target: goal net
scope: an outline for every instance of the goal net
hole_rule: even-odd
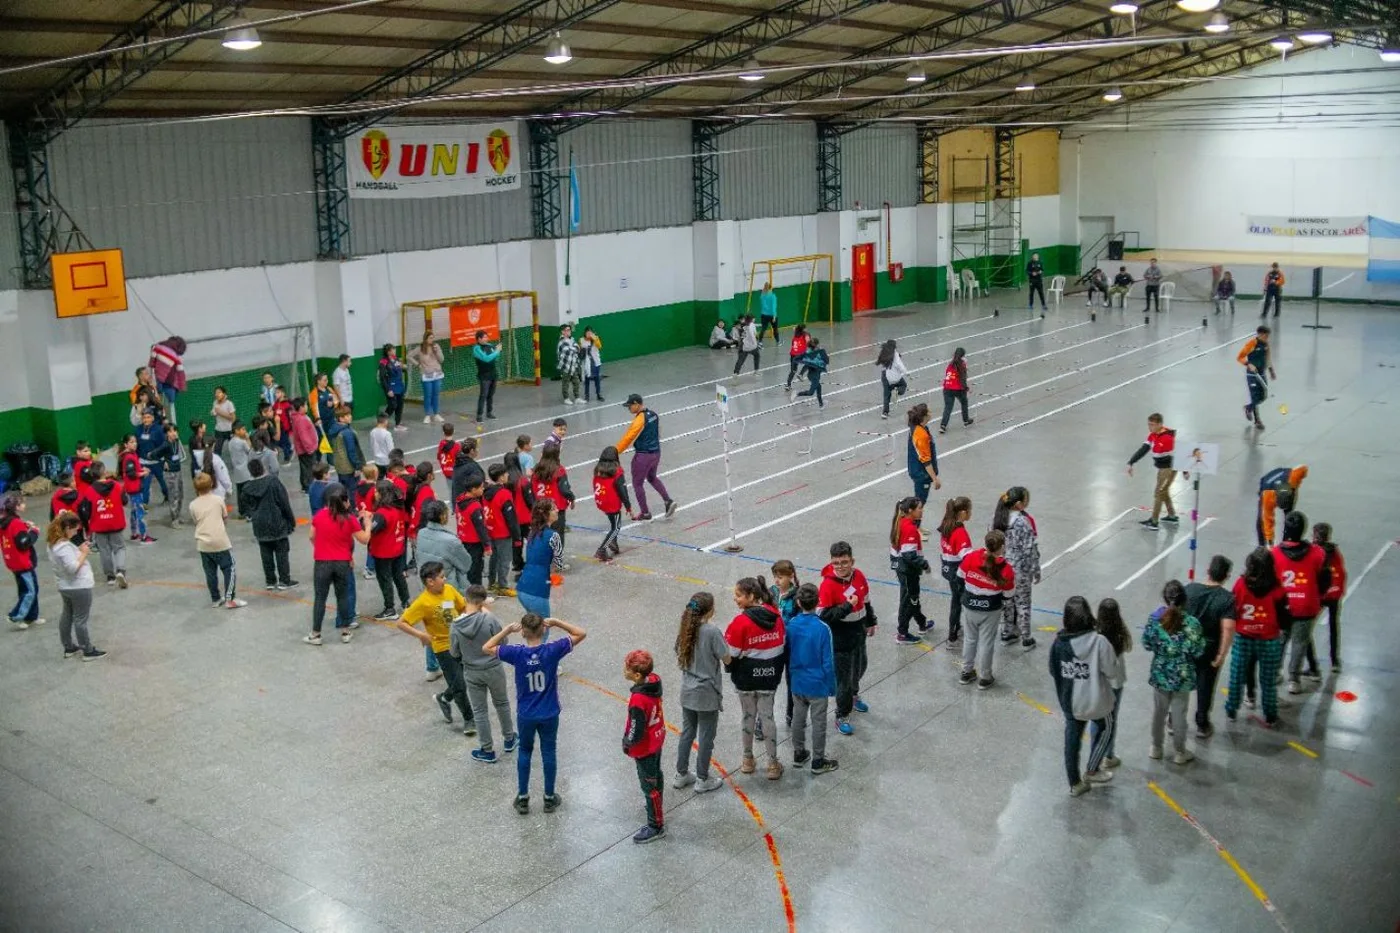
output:
[[[185,339],[186,345],[183,361],[188,385],[177,401],[182,427],[194,418],[209,420],[206,416],[212,406],[214,388],[222,385],[234,403],[240,419],[250,423],[257,411],[263,372],[271,372],[275,385],[283,386],[289,399],[307,394],[314,378],[315,364],[313,327],[309,322],[261,328]]]
[[[795,316],[803,323],[833,323],[835,311],[835,267],[832,253],[764,259],[753,261],[748,278],[745,313],[759,317],[759,294],[766,283],[778,294],[779,320],[794,321]]]
[[[472,353],[478,331],[486,331],[488,342],[499,343],[501,354],[496,363],[501,382],[539,385],[541,381],[538,298],[534,291],[499,291],[403,303],[400,309],[400,351],[404,358],[421,344],[426,334],[430,334],[443,352],[444,382],[441,391],[450,392],[472,388],[478,385],[476,364]],[[406,400],[422,401],[422,389],[419,369],[410,366]]]

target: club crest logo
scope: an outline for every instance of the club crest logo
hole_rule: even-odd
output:
[[[503,175],[509,166],[511,159],[511,136],[503,130],[495,129],[487,137],[487,157],[490,164],[497,175]]]
[[[390,165],[390,142],[386,134],[378,130],[370,130],[361,139],[362,159],[366,168],[374,179],[378,181]]]

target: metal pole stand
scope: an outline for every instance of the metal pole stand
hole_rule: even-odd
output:
[[[728,431],[727,405],[722,409],[721,422],[721,427],[727,507],[727,516],[730,538],[729,543],[725,545],[725,552],[736,553],[743,551],[742,545],[738,544],[735,537],[734,503],[731,476],[730,449]]]
[[[1195,472],[1193,478],[1194,498],[1192,512],[1192,535],[1189,545],[1191,556],[1190,567],[1188,573],[1188,582],[1194,582],[1196,578],[1197,548],[1200,524],[1200,472]]]
[[[1320,322],[1320,296],[1314,296],[1314,302],[1315,316],[1314,323],[1301,325],[1305,329],[1321,330],[1324,329],[1333,329],[1331,325],[1322,325]]]

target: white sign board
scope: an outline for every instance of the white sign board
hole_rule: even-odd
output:
[[[716,384],[715,389],[717,406],[720,414],[727,415],[729,410],[729,399],[727,387],[721,384]]]
[[[1175,449],[1174,465],[1179,471],[1215,476],[1218,472],[1220,453],[1220,445],[1216,443],[1192,442],[1177,441]]]
[[[524,154],[517,123],[492,124],[406,125],[380,125],[354,134],[346,139],[347,180],[351,198],[431,198],[492,193],[520,189]]]
[[[1330,238],[1368,235],[1368,216],[1348,216],[1328,217],[1322,216],[1294,217],[1263,215],[1248,215],[1247,220],[1247,232],[1252,235],[1279,237],[1308,238]]]

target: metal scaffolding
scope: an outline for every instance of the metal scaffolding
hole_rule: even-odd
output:
[[[936,204],[939,196],[939,135],[933,127],[921,124],[918,128],[919,166],[919,202],[923,204]]]
[[[693,121],[692,126],[692,170],[693,220],[697,222],[706,221],[720,220],[720,202],[717,134],[713,124],[703,121]]]
[[[843,191],[842,184],[841,157],[841,133],[836,125],[826,121],[817,122],[818,211],[840,211]]]
[[[533,122],[529,124],[530,138],[530,173],[532,228],[534,238],[556,238],[564,235],[558,162],[559,164],[559,133],[549,124]]]
[[[1000,159],[991,157],[954,157],[951,161],[952,259],[954,264],[972,270],[984,287],[1019,287],[1022,278],[1020,160],[1013,152],[1005,158],[1004,168]]]
[[[997,127],[994,132],[993,199],[991,213],[992,221],[988,233],[989,254],[992,258],[988,276],[988,286],[1014,288],[1022,284],[1024,265],[1021,216],[1021,157],[1015,153],[1015,135],[1010,128]]]

